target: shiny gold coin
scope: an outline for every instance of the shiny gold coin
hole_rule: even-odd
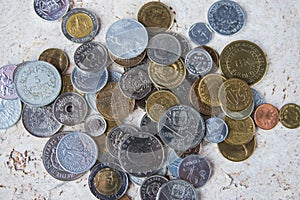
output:
[[[56,48],[49,48],[42,52],[40,56],[39,55],[39,60],[42,60],[47,62],[50,63],[57,68],[60,73],[61,74],[65,73],[65,72],[69,66],[69,59],[67,55],[63,50]]]
[[[75,92],[79,93],[78,92],[73,86],[71,80],[71,75],[69,74],[65,74],[67,75],[63,75],[62,78],[62,88],[61,93],[70,92]]]
[[[179,104],[179,100],[178,99],[172,92],[164,90],[160,90],[153,93],[149,96],[147,101],[146,104],[146,111],[149,117],[154,121],[158,122],[163,113],[169,108],[171,107]]]
[[[219,100],[223,107],[231,111],[236,111],[236,112],[244,110],[248,108],[252,102],[253,101],[251,89],[247,83],[240,79],[234,78],[232,78],[227,80],[221,85],[219,90],[218,95]]]
[[[249,158],[253,153],[256,147],[256,139],[254,136],[251,141],[249,143],[241,145],[232,145],[225,143],[227,142],[218,143],[218,146],[219,150],[224,157],[230,161],[239,162],[243,161]]]
[[[237,112],[231,111],[227,109],[226,108],[226,107],[221,106],[221,108],[225,115],[231,118],[232,119],[237,120],[241,120],[245,119],[251,115],[254,109],[254,102],[253,100],[249,107],[242,111]]]
[[[66,28],[69,35],[75,38],[80,38],[87,37],[93,30],[93,22],[90,16],[84,13],[78,12],[80,13],[76,13],[70,16],[66,23]]]
[[[255,132],[255,125],[251,117],[249,117],[243,120],[234,120],[228,117],[225,117],[225,122],[227,123],[228,129],[228,135],[225,140],[225,142],[231,145],[241,145],[246,144],[250,142],[254,136]]]
[[[98,172],[97,173],[94,178],[94,185],[97,191],[101,194],[107,196],[115,194],[119,191],[122,185],[122,178],[119,172],[111,168],[105,168],[103,169],[102,169]]]
[[[150,62],[150,64],[148,68],[148,72],[150,80],[157,86],[160,88],[166,88],[170,89],[174,88],[178,86],[185,80],[186,72],[185,65],[182,59],[179,59],[174,63],[170,65],[160,65],[153,62]]]
[[[259,46],[252,42],[244,40],[239,40],[231,43],[226,46],[221,53],[220,58],[220,65],[222,72],[226,78],[237,78],[241,79],[245,81],[250,85],[252,85],[260,81],[265,75],[267,71],[267,62],[265,54]]]
[[[123,67],[132,67],[137,65],[141,62],[142,62],[146,55],[146,51],[143,52],[143,53],[138,56],[134,58],[128,59],[122,59],[118,58],[111,54],[109,54],[110,57],[113,62]]]
[[[279,116],[281,124],[287,128],[291,129],[295,129],[299,127],[300,127],[300,106],[296,104],[292,103],[291,103],[284,105],[280,110]]]
[[[222,76],[217,74],[208,74],[202,78],[199,84],[198,90],[200,98],[201,98],[204,103],[210,106],[220,106],[220,104],[218,96],[218,92],[220,87],[226,80],[227,79]]]

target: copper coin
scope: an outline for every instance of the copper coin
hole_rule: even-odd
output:
[[[265,130],[269,130],[275,127],[279,121],[279,112],[277,108],[270,104],[261,104],[255,111],[254,116],[254,120],[257,126]]]

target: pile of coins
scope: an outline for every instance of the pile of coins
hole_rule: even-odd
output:
[[[280,120],[284,127],[292,129],[299,127],[300,106],[292,103],[284,105],[280,110],[265,101],[259,92],[250,87],[264,78],[268,68],[266,56],[261,48],[253,42],[243,40],[233,41],[224,48],[220,54],[206,44],[211,40],[213,31],[223,35],[231,35],[240,31],[244,25],[246,16],[245,12],[237,3],[227,0],[216,1],[208,10],[208,24],[201,22],[196,23],[191,26],[188,33],[191,41],[200,46],[192,49],[187,38],[180,34],[170,31],[174,20],[174,16],[167,5],[156,1],[146,3],[139,9],[137,19],[119,19],[110,26],[106,34],[105,45],[93,40],[100,28],[99,20],[95,14],[83,8],[69,8],[69,0],[50,1],[34,0],[34,10],[43,20],[56,21],[61,18],[62,31],[66,38],[73,42],[80,43],[73,56],[76,65],[71,74],[65,74],[69,66],[69,59],[65,52],[56,48],[48,49],[41,53],[38,60],[25,62],[18,65],[6,65],[0,69],[0,96],[1,106],[0,129],[6,129],[14,125],[22,115],[23,127],[31,134],[38,137],[50,137],[44,148],[42,159],[45,168],[50,175],[59,180],[68,181],[77,179],[90,170],[88,185],[93,195],[100,199],[128,199],[125,195],[130,182],[140,186],[140,199],[200,199],[195,189],[203,186],[210,179],[213,169],[208,160],[200,154],[202,141],[216,143],[222,155],[228,160],[239,162],[249,158],[255,150],[256,142],[255,134],[256,126],[266,130],[274,128]],[[124,123],[127,117],[131,115],[135,109],[141,109],[145,111],[138,128]],[[64,125],[70,127],[83,123],[85,131],[60,131]],[[106,69],[112,62],[124,68],[123,74]],[[223,75],[215,73],[220,68]]]

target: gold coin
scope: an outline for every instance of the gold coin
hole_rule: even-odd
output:
[[[169,89],[174,88],[178,86],[185,80],[186,72],[185,65],[181,58],[174,63],[170,65],[160,65],[153,62],[150,62],[148,69],[149,78],[154,84],[160,88],[167,88]]]
[[[224,157],[230,161],[239,162],[243,161],[249,158],[253,153],[256,147],[256,139],[254,136],[251,141],[249,143],[241,145],[232,145],[228,144],[224,141],[225,142],[218,143],[218,146],[219,150]]]
[[[208,74],[201,79],[198,89],[199,94],[201,98],[204,103],[210,106],[220,106],[220,103],[218,97],[218,92],[220,87],[226,80],[227,79],[222,76],[217,74]]]
[[[115,194],[119,191],[122,185],[122,178],[119,172],[111,168],[105,168],[103,169],[102,169],[98,172],[97,173],[94,178],[94,185],[97,191],[101,194],[107,196]]]
[[[65,73],[65,72],[69,66],[69,60],[67,55],[63,50],[56,48],[49,48],[42,52],[40,56],[39,55],[39,60],[42,60],[50,63],[57,68],[60,73],[61,74]]]
[[[109,54],[109,55],[112,61],[117,64],[123,67],[132,67],[137,65],[141,62],[142,62],[146,55],[146,51],[143,52],[143,53],[138,56],[134,58],[128,59],[123,59],[113,56],[115,55]]]
[[[70,92],[75,92],[79,93],[78,92],[73,86],[71,80],[71,75],[69,74],[65,74],[67,75],[63,75],[62,78],[62,88],[61,93]]]
[[[267,71],[267,62],[265,54],[259,46],[252,42],[244,40],[239,40],[231,43],[226,46],[221,53],[220,58],[220,67],[223,73],[226,78],[237,78],[241,79],[245,81],[250,85],[252,85],[260,81],[265,75]]]
[[[163,113],[169,108],[171,107],[179,104],[179,100],[178,99],[172,92],[164,90],[160,90],[151,94],[148,98],[146,104],[146,111],[149,117],[154,121],[158,122]]]
[[[234,120],[228,117],[225,117],[225,122],[227,123],[228,127],[228,135],[225,140],[225,142],[231,145],[240,145],[249,143],[254,136],[255,132],[255,125],[251,117],[249,117],[243,120]]]
[[[227,109],[226,108],[226,107],[221,106],[221,108],[225,115],[231,118],[232,119],[237,120],[241,120],[245,119],[251,115],[254,109],[254,101],[252,101],[252,102],[248,108],[242,111],[237,112],[231,111]]]
[[[66,27],[68,34],[75,38],[81,38],[86,37],[92,32],[93,28],[93,22],[90,16],[84,13],[78,12],[80,13],[76,13],[70,16],[66,23]]]
[[[232,78],[227,80],[221,85],[219,90],[218,95],[219,100],[223,107],[231,111],[241,111],[247,109],[253,101],[252,94],[251,90],[248,84],[240,79],[234,78]]]
[[[284,127],[291,129],[295,129],[299,127],[300,127],[300,106],[296,104],[292,103],[290,103],[285,105],[280,109],[279,118],[280,116],[280,121]]]

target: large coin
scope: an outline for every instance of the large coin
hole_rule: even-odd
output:
[[[38,59],[41,60],[45,61],[50,63],[57,68],[60,73],[63,74],[65,73],[69,66],[69,59],[67,55],[63,50],[56,48],[51,48],[44,50],[40,55]]]
[[[194,48],[196,49],[192,49],[186,56],[185,59],[186,69],[192,74],[196,76],[203,76],[207,74],[211,71],[213,66],[213,62],[212,58],[208,52],[205,49],[201,48]]]
[[[13,73],[17,66],[15,65],[7,65],[0,68],[0,98],[9,100],[18,98],[13,80]]]
[[[192,42],[193,42],[198,45],[203,45],[209,43],[212,38],[212,33],[207,24],[202,22],[198,22],[194,24],[189,28],[189,30],[188,34]]]
[[[168,179],[162,176],[158,175],[152,175],[154,176],[147,177],[143,182],[141,185],[140,190],[140,196],[141,200],[155,200],[159,189],[164,183],[168,182]]]
[[[0,98],[0,130],[2,129],[6,129],[12,126],[16,123],[17,123],[21,115],[22,107],[21,102],[19,98],[11,100],[7,100],[3,99]]]
[[[48,21],[55,21],[59,19],[65,15],[69,8],[69,0],[34,0],[34,9],[37,15],[41,18]]]
[[[271,104],[265,103],[266,104],[262,104],[256,108],[254,115],[254,120],[257,126],[265,130],[269,130],[273,128],[278,124],[279,120],[279,112],[277,108]]]
[[[296,104],[292,103],[288,103],[290,104],[285,104],[280,110],[279,117],[280,115],[280,121],[284,127],[285,126],[287,128],[294,129],[298,128],[300,125],[300,106]]]

